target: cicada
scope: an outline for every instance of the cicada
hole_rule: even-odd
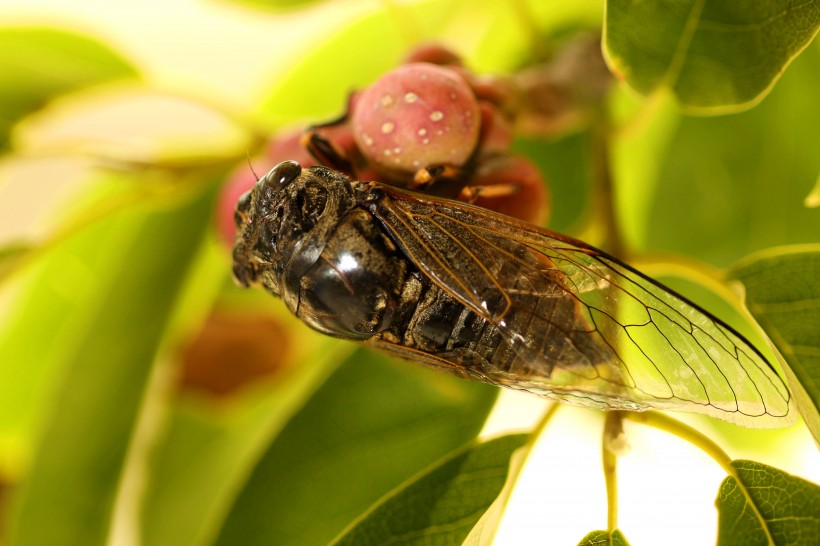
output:
[[[309,326],[328,335],[358,341],[410,361],[441,369],[460,377],[524,391],[589,408],[639,411],[653,408],[701,413],[744,426],[775,427],[790,424],[796,413],[787,388],[765,356],[731,327],[683,297],[617,259],[585,243],[482,208],[373,182],[356,181],[327,167],[304,168],[288,160],[274,168],[238,201],[235,216],[237,235],[233,256],[233,274],[241,286],[261,285]]]

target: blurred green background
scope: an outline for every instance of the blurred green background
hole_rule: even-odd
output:
[[[310,332],[260,291],[240,291],[230,280],[230,253],[215,227],[225,208],[220,192],[233,171],[248,172],[270,136],[285,128],[335,117],[343,110],[347,95],[396,65],[418,42],[439,41],[452,48],[477,72],[511,73],[575,35],[602,31],[603,1],[567,3],[464,1],[118,2],[5,0],[0,6],[0,368],[0,544],[180,544],[325,544],[386,492],[477,436],[530,428],[545,407],[542,401],[514,393],[497,394],[494,388],[462,382],[386,359]],[[753,331],[717,272],[754,252],[777,246],[820,242],[820,108],[820,52],[816,40],[793,62],[760,105],[742,113],[710,117],[689,117],[662,91],[645,100],[618,81],[609,102],[614,129],[610,142],[614,211],[633,260],[744,331]],[[569,408],[532,456],[498,543],[521,544],[576,540],[605,521],[604,493],[597,465],[600,415]],[[634,544],[651,544],[657,533],[685,517],[706,522],[686,531],[714,537],[714,495],[722,474],[700,454],[659,436],[636,432],[631,456],[624,457],[622,522]],[[606,237],[594,175],[591,131],[582,124],[544,139],[520,138],[515,145],[545,172],[554,205],[549,227],[600,244]],[[688,420],[726,443],[733,456],[755,458],[818,482],[820,461],[805,426],[783,431],[746,431],[694,417]],[[655,516],[646,500],[663,494]],[[565,523],[588,507],[576,527]],[[681,530],[680,544],[699,542]]]

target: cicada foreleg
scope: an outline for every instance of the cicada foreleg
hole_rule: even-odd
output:
[[[491,186],[485,185],[468,185],[462,188],[457,199],[471,204],[475,203],[479,198],[490,199],[494,198],[509,197],[518,194],[521,190],[520,184],[512,183],[506,183]]]

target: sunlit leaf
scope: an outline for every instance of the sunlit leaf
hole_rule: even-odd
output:
[[[242,388],[217,398],[199,389],[194,391],[189,386],[170,401],[164,428],[151,457],[141,514],[141,539],[145,546],[207,545],[212,543],[236,493],[268,444],[292,415],[319,386],[338,363],[354,347],[315,334],[299,323],[282,307],[272,305],[270,318],[281,319],[282,336],[288,336],[285,344],[281,338],[263,340],[284,359],[276,375],[245,384]],[[242,368],[248,351],[258,353],[260,349],[241,347],[232,355],[230,346],[213,345],[216,360],[229,376],[234,366]],[[229,271],[224,248],[219,248],[222,260],[208,264],[224,275]],[[233,304],[234,313],[253,316],[261,313],[250,305],[240,306]],[[226,287],[219,293],[221,302],[241,294],[237,287]],[[254,300],[261,304],[267,300]],[[242,291],[241,296],[251,293]]]
[[[805,245],[762,252],[739,263],[730,270],[730,277],[743,283],[747,307],[769,336],[788,363],[786,374],[802,415],[816,440],[820,443],[820,327],[820,245]]]
[[[579,544],[579,546],[629,546],[628,542],[621,531],[616,529],[612,531],[594,531],[585,536]]]
[[[166,432],[152,459],[150,479],[142,511],[142,539],[146,546],[174,546],[180,544],[209,544],[229,508],[234,494],[255,462],[276,423],[289,415],[288,410],[305,396],[305,391],[318,381],[314,374],[305,377],[303,373],[296,381],[288,381],[269,393],[256,393],[231,401],[233,406],[227,415],[215,415],[215,408],[204,408],[190,400],[176,401],[167,420]],[[317,367],[318,371],[327,370],[327,365]]]
[[[807,196],[804,200],[804,205],[808,208],[815,208],[820,207],[820,174],[815,184],[815,185]]]
[[[683,117],[658,171],[658,184],[652,203],[645,239],[647,248],[680,253],[723,267],[755,251],[787,244],[816,242],[820,217],[819,209],[807,209],[802,202],[817,181],[820,143],[820,110],[816,105],[817,90],[820,86],[820,57],[813,50],[797,58],[765,101],[751,110],[731,116],[713,117]],[[633,149],[632,161],[642,161],[650,149]]]
[[[326,544],[388,492],[435,461],[473,439],[479,431],[496,395],[495,390],[484,385],[469,383],[428,370],[389,360],[369,351],[359,350],[341,366],[291,420],[261,458],[235,502],[217,542],[221,545],[246,544],[257,540],[294,546]]]
[[[411,545],[458,544],[462,542],[500,492],[507,478],[511,454],[527,441],[527,435],[512,435],[460,449],[420,475],[413,478],[386,496],[333,543],[339,545],[381,544],[396,543]]]
[[[4,463],[16,467],[24,465],[36,436],[55,395],[58,380],[64,373],[76,350],[77,340],[85,337],[101,306],[105,291],[101,287],[108,286],[124,260],[128,247],[140,226],[132,216],[110,217],[96,223],[89,218],[62,242],[49,248],[41,244],[11,255],[18,258],[5,261],[6,271],[0,270],[0,280],[6,280],[8,272],[20,271],[21,258],[26,264],[33,255],[35,259],[14,283],[2,285],[6,289],[13,289],[14,296],[8,301],[0,335],[0,418],[0,450],[4,455]],[[103,181],[111,194],[117,194],[112,189],[120,180],[107,178]],[[99,200],[83,211],[96,214],[103,206]]]
[[[52,415],[18,496],[12,518],[9,544],[104,544],[109,532],[122,471],[153,360],[178,293],[208,225],[212,196],[209,192],[180,208],[149,212],[135,211],[115,220],[136,225],[133,237],[122,241],[120,258],[97,287],[99,298],[67,359],[63,381],[55,396]]]
[[[751,106],[765,95],[792,59],[810,43],[820,24],[820,4],[813,0],[797,3],[786,0],[750,0],[730,2],[715,0],[670,0],[650,2],[633,0],[607,0],[605,43],[610,67],[639,92],[646,95],[663,88],[670,88],[684,107],[693,112],[719,113]]]
[[[22,153],[33,155],[71,154],[98,157],[110,163],[159,164],[170,167],[200,166],[228,160],[239,161],[253,145],[251,134],[226,112],[179,94],[164,92],[142,85],[121,85],[114,89],[105,88],[80,92],[53,102],[36,114],[29,117],[15,128],[14,139],[15,149]]]
[[[430,39],[448,20],[447,13],[453,7],[447,2],[426,0],[412,4],[386,4],[387,8],[365,16],[330,36],[323,36],[316,49],[295,63],[293,69],[284,76],[277,74],[273,91],[261,102],[260,115],[274,126],[305,120],[314,123],[337,117],[345,111],[348,93],[370,83],[383,73],[395,67],[416,41]]]
[[[513,453],[509,460],[509,467],[506,482],[503,488],[492,503],[485,510],[478,521],[472,528],[462,543],[463,546],[488,546],[492,544],[502,522],[503,517],[519,479],[524,466],[530,454],[539,433],[537,429],[530,432],[530,438],[528,442]]]
[[[136,69],[120,55],[94,38],[62,30],[46,28],[0,28],[0,151],[8,147],[10,127],[19,119],[44,105],[49,99],[75,89],[118,79],[138,76]]]
[[[647,107],[636,102],[633,96],[620,92],[613,94],[613,110],[619,121],[619,129],[612,141],[612,168],[615,190],[614,199],[624,238],[632,248],[645,248],[651,211],[654,206],[656,192],[661,181],[659,172],[671,146],[680,121],[680,116],[668,94],[659,95],[650,107],[651,116],[641,109]]]
[[[807,546],[816,544],[820,531],[820,487],[809,482],[768,466],[751,461],[738,460],[731,462],[738,474],[739,480],[729,476],[721,485],[716,502],[719,513],[718,546],[749,546],[774,544],[778,545]]]
[[[4,278],[7,273],[14,268],[19,261],[30,249],[30,245],[19,243],[12,243],[0,248],[0,279]]]

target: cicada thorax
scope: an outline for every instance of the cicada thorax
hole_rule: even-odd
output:
[[[311,327],[329,335],[350,339],[365,339],[387,328],[393,319],[408,263],[379,227],[370,213],[357,205],[356,193],[358,185],[339,173],[322,167],[316,167],[304,171],[295,162],[286,162],[279,165],[259,181],[252,191],[240,200],[236,219],[239,235],[234,252],[234,275],[242,285],[259,284],[284,301],[290,310]]]
[[[408,262],[379,228],[373,217],[364,209],[351,209],[339,222],[315,262],[300,275],[297,283],[288,288],[298,292],[295,313],[307,324],[320,331],[339,337],[351,339],[365,339],[385,330],[393,323],[401,296],[402,289],[408,269]],[[288,271],[288,277],[296,272]]]

